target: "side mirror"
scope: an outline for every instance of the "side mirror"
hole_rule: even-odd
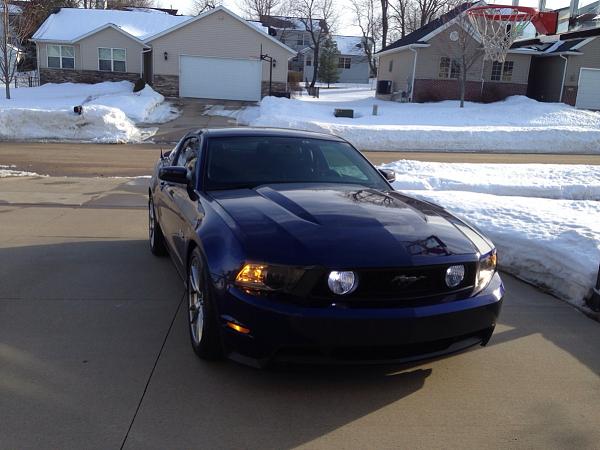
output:
[[[379,171],[384,177],[387,181],[391,183],[395,181],[396,179],[396,175],[394,171],[395,170],[387,169],[378,169]]]
[[[187,174],[187,170],[185,167],[175,166],[167,166],[159,169],[158,176],[160,180],[167,182],[181,184],[188,184]]]

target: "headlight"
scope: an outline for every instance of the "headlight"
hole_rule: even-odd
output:
[[[305,271],[299,268],[253,263],[246,263],[236,276],[235,283],[238,287],[253,291],[288,291],[293,289]]]
[[[358,281],[356,276],[354,272],[350,271],[331,271],[328,277],[328,286],[332,292],[338,295],[342,295],[350,293],[354,291],[358,285]]]
[[[476,292],[480,292],[481,290],[485,289],[492,279],[496,271],[497,261],[497,256],[495,248],[489,253],[481,257],[479,263],[477,277]]]

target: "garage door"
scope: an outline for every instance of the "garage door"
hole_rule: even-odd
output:
[[[261,82],[262,66],[260,60],[203,57],[196,56],[180,56],[180,86],[179,91],[181,97],[258,101],[261,97]]]
[[[576,106],[580,108],[600,110],[600,70],[597,69],[581,68],[580,72],[577,97],[576,102]]]

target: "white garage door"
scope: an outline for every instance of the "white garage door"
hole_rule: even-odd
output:
[[[180,84],[179,91],[181,97],[258,101],[261,97],[261,82],[262,66],[260,60],[220,58],[193,56],[180,56]]]
[[[576,106],[580,108],[600,110],[600,70],[597,69],[581,68],[579,77],[577,97],[576,102]]]

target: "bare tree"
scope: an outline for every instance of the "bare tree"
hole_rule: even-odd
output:
[[[389,17],[394,19],[395,23],[397,24],[397,28],[401,38],[403,38],[408,34],[414,30],[410,25],[410,14],[413,7],[414,0],[395,0],[390,3],[390,7],[394,13]]]
[[[282,0],[239,0],[238,5],[240,8],[249,19],[261,20],[262,17],[278,14],[279,10],[282,5]]]
[[[381,8],[381,48],[383,48],[387,45],[387,41],[389,28],[389,21],[390,9],[389,11],[390,0],[380,0]]]
[[[427,24],[453,8],[462,2],[459,0],[391,0],[390,5],[392,12],[390,17],[400,37],[404,37],[408,34]]]
[[[425,25],[438,16],[447,6],[451,2],[448,0],[416,0],[416,4],[419,15],[420,23],[421,27]]]
[[[62,1],[48,0],[48,3],[58,3],[57,7],[77,7],[79,6],[85,9],[121,9],[129,7],[148,8],[156,6],[155,0],[78,0],[66,0]],[[40,3],[44,3],[44,0],[41,0]]]
[[[1,16],[0,31],[0,73],[2,80],[5,85],[5,94],[7,99],[10,99],[10,84],[14,79],[19,61],[24,54],[24,48],[27,40],[33,32],[35,28],[35,22],[27,15],[23,14],[23,9],[19,6],[14,4],[8,0],[0,0],[0,12]]]
[[[194,15],[198,15],[222,5],[222,0],[194,0],[193,4],[192,9]]]
[[[309,47],[313,53],[313,77],[310,86],[314,87],[318,78],[318,69],[321,45],[334,27],[337,20],[337,15],[334,8],[333,0],[292,0],[289,7],[290,14],[296,16],[298,21],[302,24],[305,31],[309,33],[310,39]]]
[[[448,28],[443,32],[447,33],[447,38],[436,40],[440,53],[447,55],[450,65],[448,69],[450,77],[452,77],[452,73],[458,71],[457,80],[459,84],[460,98],[460,107],[463,108],[465,99],[466,86],[470,71],[477,62],[484,64],[484,52],[477,33],[472,26],[465,11],[469,5],[465,3],[457,6],[456,9],[442,17]]]
[[[363,40],[363,47],[365,55],[368,59],[371,73],[376,73],[376,68],[374,54],[376,51],[376,44],[379,40],[381,36],[381,15],[377,4],[377,0],[351,0],[357,25],[360,28]]]

